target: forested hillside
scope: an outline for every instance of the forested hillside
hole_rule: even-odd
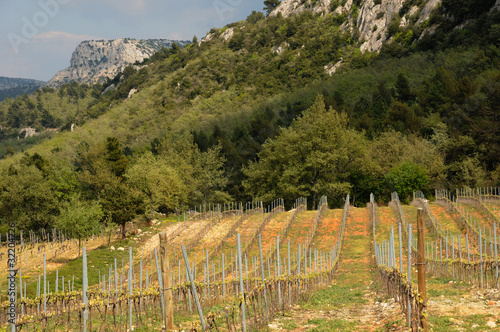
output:
[[[9,97],[14,98],[25,93],[31,93],[43,86],[44,82],[36,80],[30,79],[12,78],[4,77],[0,77],[0,100],[1,102]]]
[[[338,205],[348,192],[356,205],[368,201],[370,192],[374,192],[379,200],[390,200],[390,193],[397,190],[403,199],[418,188],[431,194],[434,188],[455,188],[459,186],[498,186],[500,182],[500,11],[491,8],[495,1],[458,1],[444,0],[423,24],[393,25],[380,53],[361,53],[355,27],[352,33],[342,25],[352,17],[333,12],[314,16],[310,10],[286,18],[254,12],[245,20],[211,31],[201,42],[195,37],[189,46],[162,50],[143,63],[128,67],[114,79],[103,85],[66,84],[56,90],[47,88],[0,103],[0,153],[1,159],[0,210],[2,222],[14,220],[24,229],[64,227],[64,222],[77,206],[91,207],[96,216],[122,224],[139,214],[151,219],[156,211],[168,213],[199,204],[283,197],[289,205],[298,196],[308,197],[310,205],[316,205],[321,195],[329,195],[331,205]],[[25,127],[36,128],[36,134],[25,138],[21,131]],[[336,62],[340,68],[331,76],[324,70]],[[419,1],[405,0],[406,7],[415,5]]]

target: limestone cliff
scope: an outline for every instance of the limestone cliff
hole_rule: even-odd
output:
[[[141,61],[151,56],[162,48],[165,47],[169,48],[175,42],[181,46],[185,46],[189,42],[185,41],[174,41],[163,39],[141,40],[127,39],[92,41],[84,41],[77,47],[72,56],[69,67],[58,72],[47,84],[48,86],[57,87],[65,83],[75,81],[81,83],[85,83],[92,84],[105,82],[107,78],[112,78],[127,66],[133,64],[137,61]]]
[[[295,0],[286,0],[281,2],[279,6],[272,12],[270,14],[271,17],[280,14],[284,17],[288,17],[293,14],[298,14],[306,10],[311,10],[314,14],[323,13],[328,13],[331,8],[331,0],[320,0],[314,1],[315,3],[311,1]]]
[[[388,33],[390,24],[397,20],[400,26],[405,26],[411,23],[421,24],[426,21],[430,16],[433,9],[437,7],[441,0],[431,0],[413,1],[419,5],[408,7],[403,5],[410,2],[404,0],[359,0],[355,1],[351,0],[284,0],[280,4],[269,16],[275,16],[280,14],[284,17],[300,13],[307,10],[311,10],[315,14],[328,14],[345,16],[345,22],[342,26],[343,29],[353,32],[357,29],[359,33],[359,41],[362,43],[360,49],[363,51],[379,51],[385,41],[389,39]]]

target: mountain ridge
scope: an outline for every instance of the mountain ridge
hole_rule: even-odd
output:
[[[43,86],[46,82],[40,80],[21,78],[13,78],[0,76],[0,101],[4,101],[7,97],[14,98],[25,93],[29,94],[35,91],[39,88]]]
[[[16,78],[0,76],[0,90],[4,90],[18,87],[27,85],[40,84],[44,84],[45,82],[40,80],[23,78]]]
[[[73,82],[92,84],[100,83],[104,83],[109,79],[113,78],[126,67],[137,62],[141,62],[154,54],[164,48],[170,48],[173,43],[183,47],[189,43],[188,41],[181,41],[165,39],[140,39],[123,38],[112,40],[96,40],[84,41],[78,45],[72,55],[69,67],[58,72],[46,85],[50,87],[58,87],[63,84]]]

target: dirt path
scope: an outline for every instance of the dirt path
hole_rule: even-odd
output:
[[[343,214],[343,209],[336,209],[334,210],[328,210],[324,212],[318,224],[314,240],[312,244],[313,248],[324,252],[328,252],[335,245]]]
[[[308,301],[296,306],[285,316],[279,318],[269,325],[272,331],[282,330],[299,331],[405,331],[402,322],[404,318],[398,305],[389,300],[380,286],[373,263],[372,245],[368,209],[350,208],[340,266],[336,278],[328,288],[316,292]]]

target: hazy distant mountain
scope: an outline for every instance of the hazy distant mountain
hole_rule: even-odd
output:
[[[164,39],[139,40],[126,38],[124,39],[92,41],[84,41],[77,47],[72,56],[70,63],[70,67],[60,71],[47,83],[48,86],[57,87],[65,83],[75,81],[81,83],[93,84],[106,82],[107,78],[113,78],[127,66],[150,57],[155,53],[163,48],[170,48],[174,42],[182,47],[188,44],[190,41],[176,41]]]
[[[17,78],[0,77],[0,101],[5,100],[9,96],[12,98],[25,93],[31,93],[41,87],[46,83],[38,80]]]

